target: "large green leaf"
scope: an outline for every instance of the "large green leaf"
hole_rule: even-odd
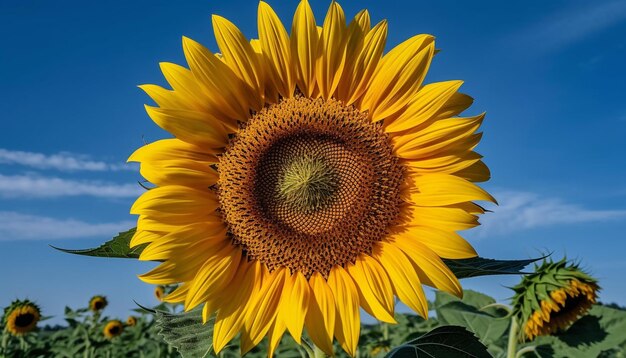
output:
[[[462,327],[454,326],[442,326],[431,331],[418,338],[408,342],[392,350],[387,356],[389,358],[413,358],[456,357],[474,357],[476,358],[491,357],[486,348],[478,339],[476,336]]]
[[[543,258],[516,260],[498,260],[479,257],[464,259],[443,259],[446,264],[458,278],[464,278],[489,275],[514,274],[522,274],[522,271],[526,266]]]
[[[141,252],[142,252],[146,245],[140,245],[130,249],[130,241],[135,233],[136,229],[132,227],[132,229],[120,233],[111,240],[96,248],[89,249],[75,250],[65,249],[51,246],[56,249],[68,253],[89,256],[117,258],[138,258]]]
[[[204,325],[202,322],[202,308],[197,308],[185,313],[175,314],[159,311],[155,311],[156,326],[164,340],[172,346],[176,348],[183,358],[190,357],[195,358],[208,357],[212,356],[212,340],[214,321],[214,317],[211,317]]]
[[[448,325],[455,325],[465,327],[470,331],[476,334],[482,343],[487,346],[489,351],[495,355],[502,354],[504,351],[503,347],[506,345],[506,334],[509,328],[510,320],[506,317],[507,311],[493,307],[485,309],[486,306],[491,305],[496,302],[493,298],[478,292],[466,290],[462,300],[443,292],[437,292],[435,302],[437,317],[441,324]]]
[[[600,305],[594,305],[587,316],[582,317],[564,332],[551,336],[542,336],[520,347],[529,346],[536,346],[541,357],[566,357],[570,358],[585,357],[621,357],[626,356],[626,311],[616,309]],[[535,357],[534,353],[524,355],[524,357]]]

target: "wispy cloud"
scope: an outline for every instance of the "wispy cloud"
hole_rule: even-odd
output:
[[[514,36],[516,41],[524,45],[526,50],[530,49],[542,51],[547,51],[559,49],[597,34],[621,22],[626,20],[626,2],[621,0],[603,2],[597,1],[586,2],[584,6],[579,6],[555,13],[524,29]]]
[[[88,196],[108,198],[119,198],[136,197],[144,191],[138,184],[118,184],[95,181],[85,181],[71,180],[54,177],[46,177],[34,175],[6,175],[0,174],[0,197],[9,198],[47,198],[81,196]]]
[[[25,166],[41,170],[48,169],[52,169],[64,171],[105,171],[128,170],[136,169],[134,165],[118,164],[113,164],[100,161],[90,160],[88,156],[79,154],[75,154],[63,152],[49,155],[41,153],[21,151],[14,151],[0,148],[0,163],[5,164],[9,164]]]
[[[123,231],[135,226],[137,222],[129,221],[124,221],[108,223],[90,223],[73,219],[57,219],[48,217],[31,215],[8,211],[0,211],[0,241],[29,240],[41,240],[64,239],[95,237],[103,237],[108,238],[119,232]]]
[[[482,226],[475,230],[475,236],[482,237],[505,234],[530,229],[558,225],[608,221],[626,218],[626,210],[605,210],[589,209],[576,204],[569,203],[557,198],[544,197],[534,193],[516,191],[505,191],[494,194],[501,206],[493,208],[493,212],[484,215],[481,219]]]

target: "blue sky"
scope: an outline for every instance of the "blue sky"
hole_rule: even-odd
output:
[[[256,1],[111,1],[98,3],[79,1],[7,1],[0,2],[0,308],[16,298],[28,297],[40,303],[46,315],[60,316],[64,305],[84,306],[92,294],[107,294],[111,303],[109,314],[125,317],[136,301],[147,305],[156,304],[151,288],[135,277],[153,265],[146,263],[73,256],[54,251],[47,244],[71,248],[95,247],[117,232],[132,227],[135,219],[127,211],[141,190],[136,183],[140,178],[136,167],[124,163],[129,154],[144,142],[167,137],[146,115],[142,106],[149,100],[136,86],[147,83],[165,84],[158,67],[160,60],[184,64],[180,36],[188,36],[216,51],[209,15],[216,12],[237,24],[248,37],[256,37]],[[405,1],[383,2],[371,0],[341,4],[349,17],[362,8],[369,8],[374,23],[386,18],[389,22],[388,48],[417,33],[432,33],[442,51],[436,56],[426,81],[464,79],[462,91],[476,98],[469,115],[487,111],[483,139],[478,148],[492,171],[492,180],[485,185],[501,203],[482,219],[483,226],[465,234],[482,256],[498,258],[525,258],[549,251],[577,259],[601,281],[601,300],[626,305],[626,285],[621,277],[626,270],[626,139],[626,3],[622,1],[527,1],[513,4],[508,2]],[[504,301],[510,294],[504,286],[516,284],[518,277],[495,277],[466,280],[463,286],[484,291]],[[271,3],[289,28],[296,0]],[[322,20],[329,2],[311,0],[319,24]]]

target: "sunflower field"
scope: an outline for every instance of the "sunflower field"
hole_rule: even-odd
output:
[[[467,114],[476,108],[473,97],[461,90],[464,82],[438,74],[435,81],[426,79],[440,49],[433,34],[415,34],[398,42],[386,19],[375,23],[367,9],[348,18],[339,2],[331,1],[325,16],[316,15],[307,0],[300,0],[287,24],[266,1],[257,3],[257,34],[251,35],[220,14],[210,17],[217,51],[183,35],[181,61],[159,63],[165,85],[147,84],[138,86],[149,96],[146,113],[163,134],[162,139],[147,141],[127,158],[138,165],[141,191],[130,208],[134,226],[94,248],[78,250],[52,246],[70,260],[83,256],[146,261],[152,266],[138,278],[152,287],[159,305],[149,308],[138,303],[129,317],[111,317],[106,313],[110,303],[106,293],[95,295],[82,307],[65,307],[62,324],[46,325],[49,315],[62,316],[57,312],[43,312],[35,300],[17,299],[3,309],[0,357],[350,357],[420,358],[425,357],[624,357],[626,353],[626,309],[598,302],[603,283],[580,263],[551,253],[523,259],[486,258],[469,243],[465,230],[476,228],[498,199],[484,187],[492,173],[477,150],[486,113]],[[510,289],[510,300],[503,302],[461,284],[466,277],[516,275],[521,280]],[[435,292],[427,298],[425,285]],[[608,211],[616,217],[624,212]]]

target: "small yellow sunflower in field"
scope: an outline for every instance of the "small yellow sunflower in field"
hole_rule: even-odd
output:
[[[16,300],[4,310],[3,323],[6,331],[13,336],[21,336],[34,330],[41,317],[40,308],[32,302],[28,300]]]
[[[103,310],[108,304],[108,302],[105,296],[98,295],[91,297],[89,304],[89,309],[94,312],[98,312]]]
[[[565,329],[587,312],[596,301],[599,288],[597,281],[584,272],[576,265],[570,264],[565,259],[558,262],[544,262],[540,267],[536,268],[535,273],[524,277],[521,283],[513,288],[516,292],[514,299],[514,314],[523,329],[520,333],[520,340],[532,340],[538,336],[552,334]]]
[[[477,216],[485,211],[474,200],[494,200],[490,195],[473,183],[489,179],[489,171],[475,151],[483,116],[456,117],[473,103],[471,97],[457,92],[463,81],[423,83],[436,49],[432,35],[415,35],[383,55],[388,28],[385,20],[371,27],[368,11],[360,11],[348,25],[339,3],[332,2],[322,26],[318,27],[308,1],[299,2],[289,34],[270,5],[259,3],[258,21],[259,39],[247,40],[237,27],[219,15],[212,18],[220,55],[185,37],[182,46],[189,68],[163,62],[160,67],[172,90],[153,85],[141,86],[159,107],[145,106],[153,121],[176,137],[148,144],[135,152],[128,160],[140,162],[142,176],[157,186],[143,194],[133,205],[131,213],[140,215],[131,246],[147,244],[139,259],[163,261],[158,267],[140,277],[146,282],[159,285],[182,283],[164,299],[169,302],[184,302],[186,311],[203,304],[204,320],[216,312],[213,341],[217,353],[241,331],[242,354],[269,336],[271,356],[286,329],[299,343],[304,328],[316,345],[330,355],[334,337],[348,354],[355,355],[360,329],[360,307],[381,321],[394,323],[394,295],[425,318],[428,310],[422,283],[461,296],[460,283],[442,260],[475,257],[477,252],[456,232],[478,225]]]
[[[137,324],[137,318],[134,316],[129,316],[126,321],[126,325],[129,326],[133,327],[134,326]]]
[[[117,320],[112,320],[108,321],[103,330],[103,333],[106,339],[112,339],[122,334],[124,327],[121,321]]]
[[[158,301],[163,301],[164,297],[164,287],[160,285],[157,285],[154,290],[154,294]]]

